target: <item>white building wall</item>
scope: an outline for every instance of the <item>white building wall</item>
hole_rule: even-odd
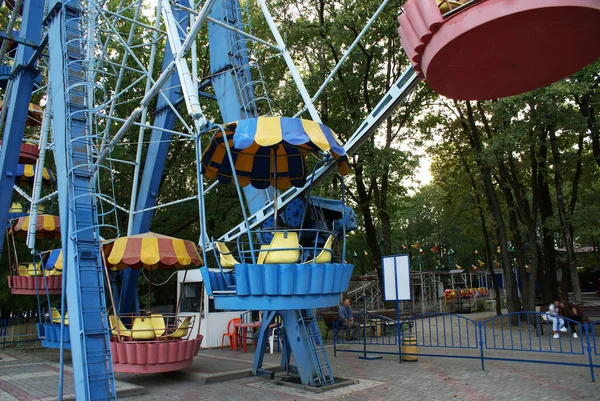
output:
[[[204,311],[203,316],[198,312],[184,312],[178,313],[182,316],[194,316],[194,324],[190,336],[194,337],[197,336],[199,329],[201,334],[204,338],[201,347],[206,348],[220,347],[223,334],[227,332],[227,326],[229,321],[234,318],[239,317],[245,311],[223,312],[209,312],[209,295],[204,291],[203,309]],[[185,283],[202,282],[203,280],[199,269],[191,269],[186,272],[182,271],[177,272],[178,285],[177,288],[177,296],[179,300],[181,296],[182,285],[185,277]],[[224,345],[229,347],[227,338]]]

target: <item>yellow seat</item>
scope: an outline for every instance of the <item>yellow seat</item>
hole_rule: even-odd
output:
[[[39,276],[43,275],[43,270],[41,265],[42,264],[38,262],[36,263],[30,263],[27,265],[28,275],[33,277],[35,276]]]
[[[111,330],[111,333],[116,336],[127,337],[131,337],[131,330],[127,329],[120,319],[118,318],[114,315],[109,315],[109,322]]]
[[[442,15],[460,6],[470,0],[437,0],[437,4],[440,11]]]
[[[52,323],[59,324],[61,324],[61,315],[60,311],[57,308],[53,307],[51,309],[51,317]],[[68,326],[68,310],[65,314],[64,322],[65,326]]]
[[[183,319],[177,328],[174,332],[168,335],[169,338],[175,338],[179,339],[184,337],[188,334],[191,318],[188,316]]]
[[[216,241],[215,244],[217,249],[219,253],[219,258],[220,264],[222,268],[231,268],[240,263],[233,256],[225,243],[220,242]]]
[[[258,264],[264,264],[264,262],[266,258],[268,252],[267,251],[270,247],[270,245],[262,245],[260,249],[261,251],[258,256],[257,263]]]
[[[327,263],[331,262],[333,252],[332,250],[332,246],[334,238],[334,235],[330,235],[325,243],[323,248],[315,258],[304,263],[306,264],[321,263]]]
[[[44,275],[48,277],[49,276],[58,276],[62,275],[62,271],[58,269],[55,268],[55,269],[44,270]]]
[[[162,314],[151,314],[151,319],[154,330],[156,337],[160,337],[163,336],[166,330],[165,321]]]
[[[131,337],[135,340],[152,340],[156,339],[156,335],[154,329],[151,318],[145,317],[134,317],[131,330]]]
[[[268,250],[265,252],[261,252],[259,256],[259,264],[274,264],[297,263],[300,257],[300,247],[297,232],[275,232],[272,241],[268,246]],[[265,256],[261,257],[263,253]],[[262,250],[264,246],[260,248]]]
[[[18,266],[18,270],[19,276],[29,277],[28,269],[27,265],[20,265]]]

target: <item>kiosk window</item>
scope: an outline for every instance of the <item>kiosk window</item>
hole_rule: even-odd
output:
[[[180,308],[180,312],[193,312],[200,313],[201,298],[203,295],[203,283],[199,282],[193,283],[183,283],[181,288],[182,296]]]

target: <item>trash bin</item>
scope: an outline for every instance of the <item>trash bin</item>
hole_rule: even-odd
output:
[[[416,344],[416,337],[410,336],[403,338],[402,347],[402,361],[410,361],[408,362],[418,361],[418,348]],[[406,355],[410,353],[412,355]]]

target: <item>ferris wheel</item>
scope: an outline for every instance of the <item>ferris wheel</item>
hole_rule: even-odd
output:
[[[389,3],[382,0],[315,93],[308,92],[298,66],[277,26],[277,13],[265,1],[211,0],[106,1],[94,0],[1,0],[7,22],[0,47],[0,87],[4,98],[0,124],[4,136],[0,156],[0,225],[7,221],[19,160],[36,144],[35,173],[28,192],[19,187],[14,189],[30,206],[26,245],[35,251],[40,208],[57,201],[61,236],[61,269],[62,286],[52,287],[63,295],[57,318],[63,333],[57,341],[64,349],[66,308],[73,365],[87,367],[74,371],[78,399],[116,398],[113,367],[161,365],[161,361],[148,359],[156,342],[157,355],[168,354],[191,323],[175,316],[138,316],[137,283],[140,268],[200,266],[214,253],[214,265],[201,267],[207,290],[223,308],[268,310],[259,339],[264,345],[268,327],[280,312],[286,332],[307,340],[287,353],[293,352],[303,384],[329,386],[333,378],[311,308],[333,305],[348,285],[353,266],[333,259],[332,241],[342,241],[352,223],[347,206],[336,207],[335,225],[306,228],[306,211],[327,208],[326,202],[305,195],[331,171],[347,172],[345,157],[357,149],[423,79],[442,94],[467,99],[502,96],[532,89],[572,73],[598,56],[598,50],[575,46],[570,49],[574,56],[556,66],[552,73],[538,75],[526,47],[521,46],[513,59],[526,61],[522,76],[511,87],[502,84],[515,76],[499,70],[515,66],[488,60],[498,81],[490,86],[474,60],[482,52],[472,45],[474,31],[496,40],[506,33],[494,22],[527,15],[542,24],[567,14],[586,21],[570,32],[567,25],[541,36],[548,52],[548,39],[561,34],[561,46],[597,34],[598,4],[590,0],[556,0],[549,4],[484,0],[409,0],[401,11],[400,34],[411,64],[345,144],[338,143],[331,128],[323,125],[314,104]],[[197,249],[182,241],[148,233],[154,211],[185,202],[198,209],[200,232]],[[215,241],[207,228],[205,195],[217,189],[221,182],[234,182],[244,220]],[[195,150],[195,169],[189,176],[193,191],[187,197],[158,202],[164,167],[173,144],[182,142]],[[280,84],[293,86],[302,103],[294,116],[277,116],[260,64],[272,58],[281,58],[285,70]],[[137,321],[145,351],[136,361],[122,358]],[[32,275],[15,271],[19,283],[47,283],[34,262]],[[202,339],[185,346],[176,368],[185,367],[200,346]],[[463,18],[462,28],[451,19],[460,14],[467,16],[479,7],[486,15],[486,21]],[[124,176],[132,181],[129,196],[115,192],[114,182]],[[57,191],[43,186],[45,167],[55,170]],[[131,249],[145,249],[143,244],[151,244],[157,259],[127,253]],[[119,287],[112,289],[106,277],[122,267]],[[267,26],[264,37],[257,37],[251,25],[259,20]],[[263,375],[261,350],[255,361],[255,373]],[[553,11],[546,21],[538,11],[546,7]],[[314,156],[311,166],[292,161]],[[111,313],[106,297],[119,298]],[[504,41],[493,56],[509,50]],[[527,76],[540,78],[530,85]],[[469,49],[467,60],[459,49]],[[113,348],[110,337],[121,345]],[[54,267],[60,253],[53,254]]]

